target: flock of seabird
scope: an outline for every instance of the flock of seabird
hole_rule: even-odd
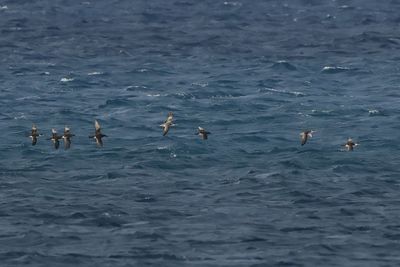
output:
[[[301,146],[305,145],[307,143],[308,139],[313,137],[313,133],[317,132],[313,130],[307,130],[300,133],[301,139]],[[341,146],[344,146],[347,150],[348,151],[353,151],[354,147],[355,147],[360,144],[356,143],[353,142],[352,138],[348,138],[347,142]]]
[[[69,127],[65,126],[63,135],[59,135],[56,129],[52,128],[52,134],[51,138],[46,139],[51,140],[53,144],[55,149],[58,149],[60,145],[61,138],[64,142],[64,147],[65,149],[69,149],[71,145],[71,138],[76,135],[71,133],[71,131]],[[101,133],[101,127],[98,121],[96,119],[95,122],[95,134],[88,137],[91,138],[95,139],[97,146],[101,147],[103,144],[102,138],[108,136]],[[32,145],[36,145],[38,140],[38,137],[43,135],[39,134],[37,126],[34,123],[31,130],[31,133],[29,137],[32,139]]]
[[[71,133],[70,127],[65,126],[63,135],[58,135],[56,129],[52,128],[52,137],[47,139],[52,141],[55,149],[59,148],[61,138],[64,142],[64,148],[69,149],[71,145],[71,138],[76,135]],[[98,147],[103,147],[103,137],[107,137],[107,135],[103,134],[102,135],[100,123],[95,119],[95,131],[94,135],[90,135],[89,138],[94,138]],[[163,128],[163,136],[166,136],[169,131],[171,127],[175,125],[173,122],[173,113],[169,111],[167,118],[164,123],[159,126]],[[301,147],[307,143],[308,139],[313,137],[314,130],[307,130],[300,133],[301,141]],[[34,123],[31,130],[30,138],[32,139],[32,145],[37,145],[38,137],[43,135],[38,133],[38,129]],[[207,140],[210,133],[203,128],[198,126],[198,130],[195,134],[200,136],[202,140]],[[350,137],[343,146],[346,147],[347,151],[352,151],[358,144],[354,142]]]
[[[301,139],[301,144],[302,146],[306,144],[309,138],[312,138],[314,132],[317,132],[312,130],[307,130],[300,133]],[[348,138],[348,139],[346,143],[341,146],[344,146],[347,150],[348,151],[353,151],[354,147],[355,147],[360,144],[356,143],[353,142],[352,138]]]

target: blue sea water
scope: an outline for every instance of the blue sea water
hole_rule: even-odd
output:
[[[243,1],[145,0],[48,1],[4,0],[0,2],[0,93],[0,123],[2,130],[0,152],[0,266],[400,266],[400,143],[399,139],[400,105],[400,1],[342,0]],[[54,150],[48,138],[53,127],[61,131],[67,124],[75,135],[70,150]],[[101,150],[87,136],[94,133],[94,119],[98,119],[106,135]],[[174,112],[176,126],[163,138],[160,125],[170,111]],[[306,129],[316,129],[315,135],[304,147],[300,146],[299,132]],[[27,135],[34,122],[43,135],[34,147]],[[350,137],[361,144],[352,152],[344,152],[342,145]],[[206,142],[194,134],[200,125],[212,133]]]

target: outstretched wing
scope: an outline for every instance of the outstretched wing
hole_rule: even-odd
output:
[[[172,123],[173,119],[173,114],[174,113],[170,112],[168,114],[167,120],[166,118],[165,123]]]
[[[304,132],[303,132],[299,135],[301,135],[301,144],[302,146],[306,144],[308,138],[308,134],[307,134]]]
[[[32,137],[32,145],[36,145],[37,141],[37,139],[36,135],[32,135],[31,139]]]
[[[95,138],[97,146],[102,147],[103,145],[102,138],[97,136],[95,137],[97,138]]]
[[[69,149],[71,145],[71,139],[69,138],[64,138],[64,147],[65,149]]]
[[[58,149],[59,147],[59,140],[57,139],[55,139],[54,144],[55,149]]]
[[[95,121],[95,127],[96,131],[100,131],[101,129],[101,127],[98,121],[96,119]]]
[[[170,123],[165,123],[163,127],[163,136],[165,136],[168,132],[170,127]]]

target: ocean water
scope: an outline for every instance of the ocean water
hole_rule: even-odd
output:
[[[399,139],[400,121],[400,1],[352,0],[234,1],[212,0],[151,0],[44,1],[4,0],[0,2],[0,81],[0,122],[2,133],[0,150],[0,266],[349,266],[400,266],[400,143]],[[61,132],[67,124],[75,135],[70,150],[54,150],[48,138],[53,127]],[[103,149],[87,136],[94,133],[94,119],[98,119],[106,136]],[[170,111],[174,112],[176,126],[163,138],[160,125]],[[299,133],[307,128],[318,131],[304,147],[300,146]],[[42,134],[36,146],[31,146],[28,134],[34,122]],[[353,152],[343,151],[342,145],[350,137],[360,144]],[[205,142],[194,134],[200,125],[212,133]]]

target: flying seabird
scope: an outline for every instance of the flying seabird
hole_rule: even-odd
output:
[[[350,138],[349,138],[346,143],[347,144],[342,145],[346,147],[347,151],[353,151],[354,147],[355,147],[359,144],[352,142],[354,141]]]
[[[52,136],[53,137],[49,138],[50,141],[51,139],[54,144],[55,149],[58,149],[59,147],[59,140],[63,138],[62,136],[58,135],[56,130],[53,127],[52,132]]]
[[[301,139],[301,144],[302,146],[305,145],[308,140],[308,138],[312,138],[312,134],[316,131],[310,130],[305,130],[307,131],[302,131],[304,132],[300,133]]]
[[[198,133],[195,134],[201,136],[202,139],[204,140],[208,139],[208,135],[212,133],[206,131],[204,128],[200,127],[198,127]]]
[[[89,136],[89,138],[94,138],[96,142],[97,146],[102,147],[103,145],[102,139],[103,137],[107,137],[108,136],[101,133],[101,128],[99,123],[96,119],[95,121],[95,135]]]
[[[170,127],[173,126],[174,126],[173,121],[173,114],[174,113],[170,112],[169,111],[168,116],[164,123],[159,126],[163,127],[163,136],[165,136],[168,132]]]
[[[66,126],[65,126],[64,131],[64,133],[62,137],[64,141],[64,147],[65,149],[69,149],[71,144],[71,138],[76,135],[72,134],[71,135],[70,128]]]
[[[32,127],[31,131],[31,135],[29,136],[32,140],[32,145],[36,145],[39,135],[40,136],[42,135],[38,133],[38,130],[35,124],[33,124]]]

